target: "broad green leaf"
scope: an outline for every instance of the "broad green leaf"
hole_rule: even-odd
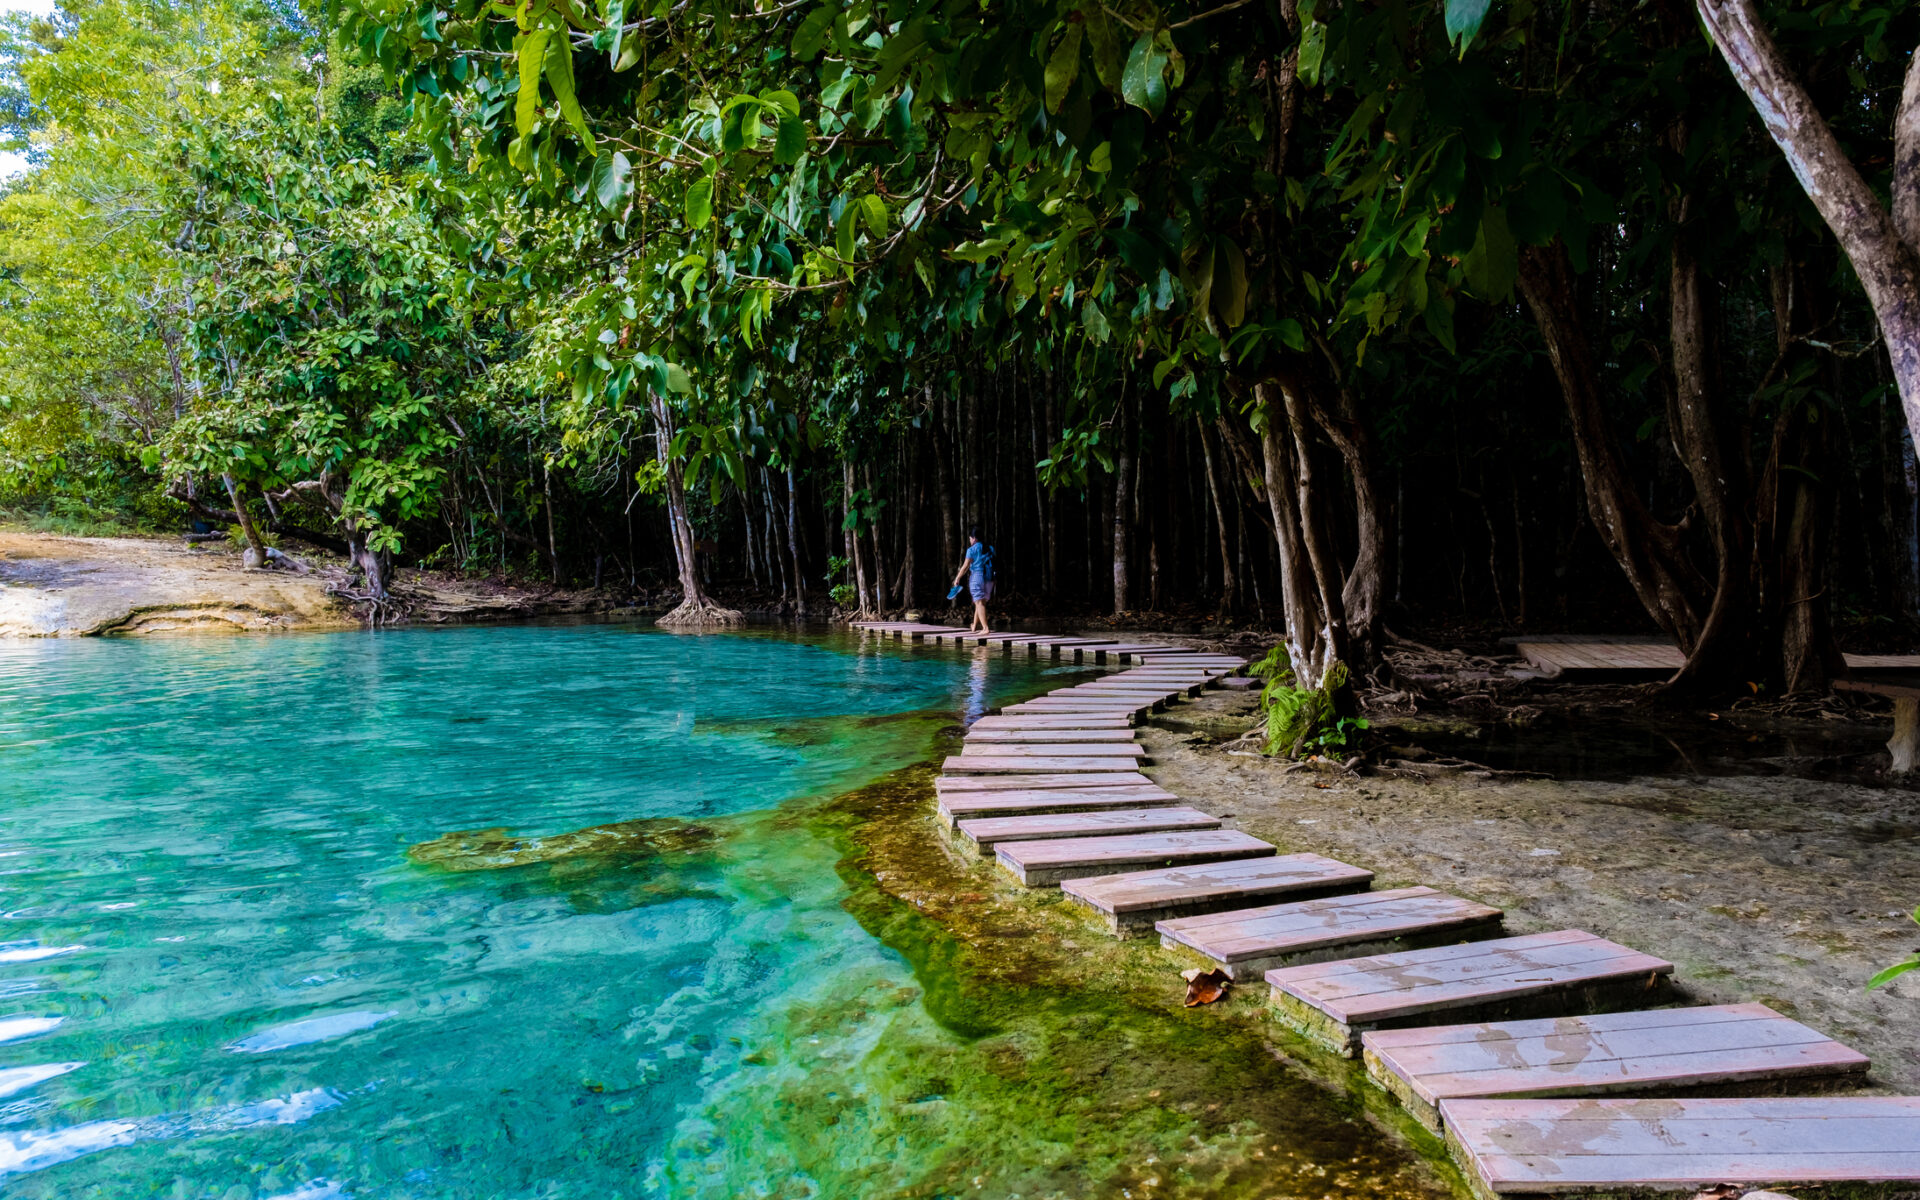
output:
[[[1188,292],[1191,312],[1197,315],[1204,315],[1208,310],[1211,299],[1216,263],[1216,253],[1213,244],[1203,244],[1183,273],[1182,281]]]
[[[1122,77],[1122,95],[1127,102],[1157,118],[1164,107],[1167,97],[1164,73],[1166,58],[1157,47],[1152,33],[1144,33],[1133,43]]]
[[[833,23],[840,10],[837,5],[825,5],[811,12],[801,23],[796,31],[791,44],[792,53],[797,60],[805,62],[817,56],[831,31]]]
[[[703,177],[690,184],[685,195],[684,206],[685,217],[690,228],[697,229],[703,228],[712,220],[712,205],[714,182],[712,177]]]
[[[877,240],[885,236],[887,228],[887,211],[884,201],[877,194],[867,194],[860,203],[866,225],[872,237]]]
[[[782,89],[762,92],[759,99],[786,117],[797,117],[801,110],[800,100],[790,91]]]
[[[1096,146],[1087,158],[1087,170],[1102,173],[1110,172],[1112,168],[1112,147],[1110,142],[1104,141]]]
[[[1272,325],[1271,332],[1283,345],[1297,352],[1304,351],[1306,344],[1304,332],[1299,322],[1290,318],[1282,318]]]
[[[607,27],[612,33],[612,40],[609,49],[609,61],[617,71],[621,69],[619,65],[622,53],[624,15],[625,9],[624,0],[610,0],[607,6]]]
[[[796,162],[805,154],[810,139],[810,131],[807,121],[797,116],[784,116],[780,121],[776,132],[774,154],[774,161],[781,165],[790,165]]]
[[[856,221],[862,205],[850,202],[843,210],[836,226],[836,253],[843,263],[850,263],[854,260],[855,246],[857,234]]]
[[[614,64],[614,71],[619,72],[625,72],[637,64],[639,60],[643,44],[642,39],[634,39],[628,43]]]
[[[546,57],[546,47],[551,34],[550,30],[543,28],[524,35],[518,48],[519,86],[515,111],[517,131],[522,141],[529,136],[539,113],[540,81]]]
[[[1300,79],[1310,86],[1318,83],[1327,45],[1327,26],[1319,21],[1309,20],[1304,25],[1301,35],[1297,61],[1297,69]]]
[[[923,253],[914,259],[914,271],[930,297],[934,296],[937,290],[932,266],[927,255]]]
[[[684,367],[676,363],[666,363],[665,368],[665,386],[667,391],[677,394],[690,394],[693,389],[690,376]]]
[[[1450,41],[1459,43],[1463,52],[1478,33],[1490,9],[1491,0],[1445,0],[1445,24]]]
[[[1047,63],[1044,71],[1046,110],[1057,114],[1078,73],[1083,29],[1080,23],[1070,23]]]
[[[548,84],[553,88],[564,117],[586,147],[597,155],[598,148],[576,95],[570,43],[565,29],[556,32],[547,42],[545,72]]]
[[[1881,986],[1909,972],[1920,968],[1920,957],[1884,969],[1871,977],[1865,987],[1870,990]]]
[[[1090,12],[1084,14],[1086,34],[1096,75],[1104,86],[1111,90],[1120,87],[1123,65],[1121,50],[1111,21],[1103,9],[1095,4]]]
[[[1488,205],[1484,212],[1479,235],[1473,247],[1461,261],[1469,284],[1480,298],[1493,302],[1503,302],[1511,293],[1518,274],[1517,246],[1509,229],[1504,210],[1498,205]]]
[[[614,212],[622,207],[632,191],[630,180],[631,163],[622,152],[596,157],[590,176],[593,193],[597,201],[605,211]]]

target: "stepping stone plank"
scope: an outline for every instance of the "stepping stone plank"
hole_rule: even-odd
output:
[[[1553,1019],[1367,1032],[1362,1041],[1367,1074],[1432,1130],[1440,1131],[1439,1102],[1457,1098],[1538,1098],[1624,1092],[1654,1093],[1713,1085],[1756,1085],[1778,1080],[1863,1076],[1870,1064],[1865,1056],[1759,1003],[1750,1003]]]
[[[969,757],[987,756],[1010,757],[1094,757],[1141,758],[1146,756],[1146,749],[1135,742],[1109,743],[994,743],[982,744],[969,741],[963,745],[963,755]]]
[[[1146,776],[1136,771],[1087,774],[1072,773],[1026,774],[1015,777],[1002,777],[979,775],[950,775],[935,777],[936,794],[942,797],[953,794],[992,791],[1076,789],[1102,786],[1119,787],[1157,786]]]
[[[1440,1102],[1449,1143],[1481,1200],[1510,1195],[1671,1192],[1694,1193],[1730,1180],[1754,1188],[1791,1187],[1822,1183],[1913,1184],[1920,1181],[1920,1097],[1846,1096],[1821,1098],[1685,1099],[1451,1099]]]
[[[1137,773],[1137,760],[1131,757],[1038,757],[971,755],[957,755],[946,758],[941,769],[947,773],[1001,774],[1020,773],[1060,773],[1064,774],[1116,772]]]
[[[1068,879],[1109,874],[1130,868],[1156,868],[1275,854],[1273,845],[1237,831],[1214,830],[1206,831],[1060,839],[1001,843],[996,849],[996,859],[1028,887],[1052,886]]]
[[[942,820],[950,827],[967,818],[1130,809],[1149,807],[1173,807],[1181,804],[1180,798],[1160,788],[1148,786],[963,793],[950,795],[940,800],[936,808]]]
[[[1349,1058],[1358,1051],[1363,1031],[1491,1018],[1514,1018],[1638,1006],[1660,1002],[1672,964],[1582,931],[1561,931],[1276,969],[1266,973],[1278,1019]]]
[[[1172,806],[1152,808],[1039,815],[1012,815],[960,820],[956,830],[975,845],[982,855],[991,854],[997,844],[1005,842],[1211,829],[1219,828],[1221,820],[1191,807]]]
[[[977,725],[965,735],[966,744],[985,743],[1132,743],[1136,735],[1133,729],[1123,726],[1107,729],[1063,728],[1015,729],[989,727],[981,730]]]
[[[1265,971],[1284,965],[1408,949],[1498,932],[1502,911],[1422,886],[1394,890],[1339,896],[1159,921],[1155,927],[1165,947],[1188,949],[1213,962],[1236,981],[1259,978]]]
[[[1098,714],[1027,714],[1023,715],[999,715],[982,717],[969,727],[969,732],[983,730],[989,731],[1100,730],[1129,730],[1132,724],[1130,719],[1124,715],[1110,717]]]
[[[1370,884],[1374,873],[1312,853],[1303,853],[1074,879],[1060,885],[1067,897],[1099,914],[1115,934],[1122,936],[1149,931],[1158,920],[1243,907],[1250,903],[1287,897],[1300,898],[1346,891],[1364,891]]]

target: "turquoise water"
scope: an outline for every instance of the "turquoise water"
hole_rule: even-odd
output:
[[[847,914],[835,847],[806,820],[811,804],[927,754],[933,729],[1033,682],[1037,670],[1014,660],[759,633],[690,637],[614,624],[290,636],[0,643],[0,1190],[9,1196],[177,1198],[799,1196],[852,1194],[809,1174],[807,1150],[778,1128],[780,1096],[825,1062],[857,1062],[904,1013],[927,1035],[908,967]],[[860,1147],[883,1163],[899,1146]]]

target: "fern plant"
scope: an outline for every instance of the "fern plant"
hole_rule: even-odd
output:
[[[1315,754],[1331,756],[1345,753],[1357,746],[1361,734],[1369,726],[1365,718],[1341,716],[1334,705],[1334,695],[1347,684],[1349,676],[1345,665],[1337,662],[1328,669],[1318,686],[1301,686],[1282,646],[1276,645],[1266,656],[1249,668],[1251,674],[1266,680],[1259,699],[1266,718],[1265,755],[1297,758]]]

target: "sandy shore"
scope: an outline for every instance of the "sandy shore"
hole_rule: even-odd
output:
[[[1869,975],[1920,948],[1920,930],[1906,916],[1920,901],[1920,797],[1907,790],[1779,776],[1640,777],[1614,782],[1437,776],[1424,781],[1304,770],[1209,744],[1253,724],[1253,696],[1212,692],[1153,721],[1142,737],[1156,763],[1148,772],[1165,787],[1288,851],[1314,851],[1372,869],[1381,888],[1426,884],[1505,909],[1513,933],[1580,927],[1674,961],[1683,994],[1699,1003],[1761,1001],[1871,1056],[1874,1084],[1889,1091],[1920,1092],[1920,1042],[1912,1034],[1920,1009],[1920,971],[1872,993],[1863,988]]]

